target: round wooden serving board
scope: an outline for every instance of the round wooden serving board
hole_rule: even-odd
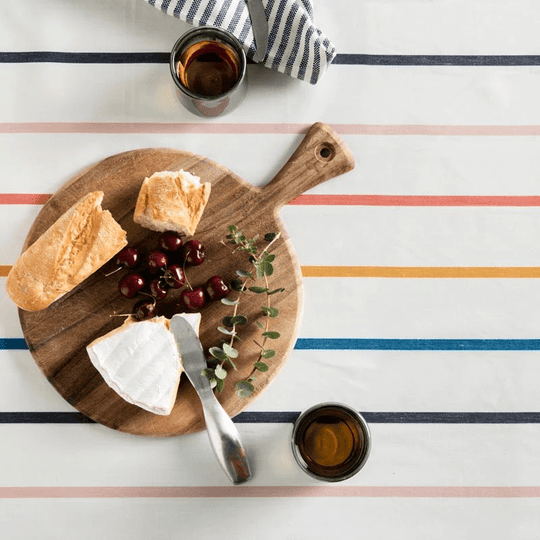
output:
[[[235,277],[237,269],[252,270],[245,251],[231,255],[232,245],[223,245],[229,225],[234,224],[249,238],[260,234],[259,249],[266,245],[262,238],[266,232],[281,232],[283,236],[270,247],[276,256],[273,275],[268,278],[270,289],[284,287],[286,291],[269,296],[271,304],[280,310],[279,317],[270,319],[270,329],[281,333],[280,339],[267,341],[266,348],[275,348],[276,356],[268,361],[270,368],[266,373],[256,372],[255,392],[245,400],[236,396],[234,384],[250,376],[259,349],[252,341],[262,339],[256,321],[267,322],[261,310],[266,295],[242,295],[239,312],[248,318],[248,324],[238,327],[242,342],[236,345],[240,353],[237,362],[238,372],[229,367],[224,391],[217,396],[231,418],[249,405],[277,375],[295,344],[302,311],[303,295],[301,272],[290,240],[278,216],[280,207],[321,182],[353,169],[354,161],[349,151],[327,125],[318,123],[311,127],[297,150],[273,180],[261,188],[256,188],[220,165],[199,155],[172,149],[142,149],[115,155],[92,166],[75,177],[50,198],[37,217],[26,238],[25,250],[70,207],[88,192],[99,190],[104,192],[103,208],[109,210],[127,233],[129,244],[145,251],[156,247],[158,234],[133,223],[133,211],[143,179],[158,171],[184,169],[213,184],[210,198],[195,236],[206,246],[206,260],[200,267],[186,267],[187,278],[193,287],[201,285],[211,276],[218,274],[228,281]],[[108,386],[91,363],[86,351],[87,344],[122,324],[126,318],[113,315],[130,313],[135,301],[121,298],[116,284],[125,270],[106,276],[115,267],[111,261],[76,288],[44,310],[33,312],[19,310],[23,333],[35,361],[53,386],[71,405],[90,418],[108,427],[137,435],[170,436],[196,432],[205,428],[200,402],[186,377],[182,376],[176,403],[170,416],[159,416],[127,403]],[[224,336],[216,330],[224,317],[232,314],[232,307],[215,302],[203,307],[200,337],[204,350],[219,343]],[[159,302],[159,315],[171,316],[184,310],[178,301],[179,291],[171,291],[166,299]]]

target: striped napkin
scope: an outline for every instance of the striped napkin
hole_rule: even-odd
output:
[[[336,55],[334,44],[313,24],[313,7],[310,0],[262,0],[264,5],[269,26],[269,36],[267,52],[263,63],[267,67],[315,85]],[[164,12],[196,26],[214,26],[223,28],[234,34],[244,46],[247,56],[252,58],[256,49],[249,14],[245,0],[145,0],[150,4]]]

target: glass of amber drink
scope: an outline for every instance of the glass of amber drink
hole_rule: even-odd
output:
[[[192,113],[204,117],[215,117],[231,112],[243,101],[247,87],[247,59],[241,44],[234,35],[220,28],[208,27],[199,27],[189,31],[179,38],[172,49],[170,59],[170,70],[180,102]]]
[[[311,408],[302,413],[294,425],[292,437],[292,446],[294,457],[302,469],[311,476],[320,480],[332,482],[342,481],[353,476],[366,464],[371,448],[371,435],[368,425],[364,419],[357,411],[346,405],[339,403],[322,403]]]

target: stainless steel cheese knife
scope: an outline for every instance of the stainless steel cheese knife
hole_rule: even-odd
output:
[[[255,41],[256,49],[254,59],[258,63],[263,62],[267,49],[269,32],[268,28],[268,24],[262,0],[246,0],[248,10],[252,24],[252,29]]]
[[[219,463],[233,484],[242,484],[251,478],[251,472],[246,452],[241,442],[238,431],[232,420],[217,400],[211,388],[209,379],[201,373],[207,366],[202,346],[194,329],[186,319],[179,315],[174,315],[171,320],[170,328],[175,338],[176,344],[183,363],[184,369],[188,378],[201,399],[207,430],[211,445]]]

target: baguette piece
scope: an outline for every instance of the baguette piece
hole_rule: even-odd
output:
[[[211,190],[211,183],[201,183],[200,178],[185,171],[179,171],[167,171],[157,172],[144,180],[139,193],[134,213],[134,221],[142,226],[155,231],[173,231],[190,236],[194,234],[208,201]]]
[[[122,326],[95,340],[86,347],[90,360],[108,385],[126,401],[158,415],[169,415],[173,409],[183,368],[174,337],[170,330],[170,320],[164,317],[157,317],[139,322],[130,316]],[[187,320],[198,334],[201,317],[200,313],[184,313],[180,315]]]
[[[104,264],[127,244],[126,233],[108,211],[102,211],[101,204],[104,194],[100,190],[86,195],[68,210],[19,257],[9,272],[6,283],[6,290],[13,301],[22,309],[32,311],[44,309],[78,285]]]

